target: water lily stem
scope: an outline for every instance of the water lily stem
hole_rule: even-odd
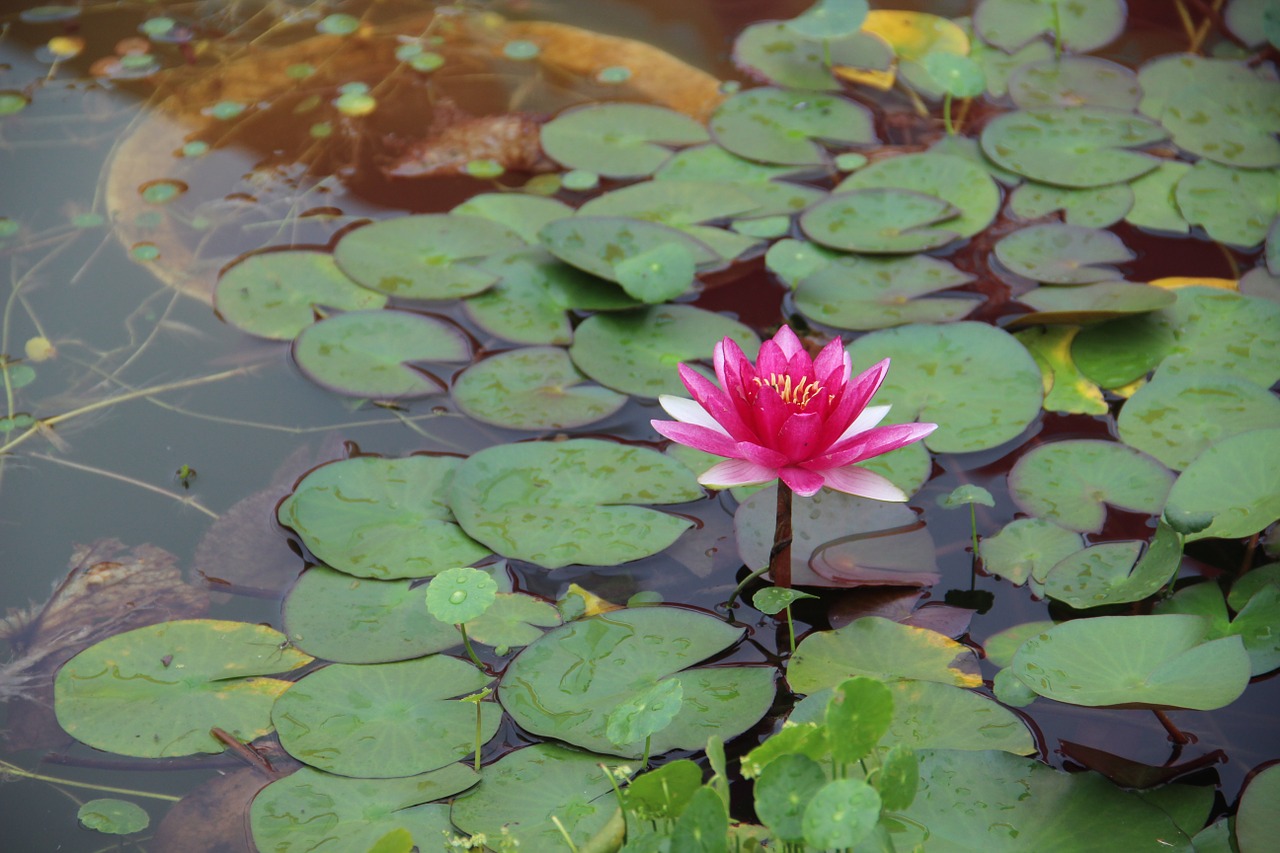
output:
[[[476,729],[474,753],[474,769],[478,774],[481,770],[481,749],[483,744],[482,723],[482,709],[479,702],[475,702],[476,712]]]
[[[770,555],[770,569],[775,585],[788,589],[792,587],[791,554],[793,534],[792,529],[792,489],[780,480],[777,484],[777,509],[774,542]]]
[[[1191,738],[1180,730],[1164,712],[1158,709],[1152,709],[1154,714],[1167,731],[1172,742],[1179,745],[1185,745],[1191,743]]]
[[[486,672],[485,666],[475,652],[467,634],[464,624],[459,623],[457,626],[461,633],[465,650],[473,663],[482,672]]]
[[[29,771],[6,761],[0,761],[0,778],[9,776],[47,782],[56,785],[75,787],[107,793],[113,793],[174,802],[180,801],[182,797],[133,789],[99,785],[50,776]]]
[[[793,619],[790,604],[785,607],[786,612],[789,635],[791,655],[794,655],[796,651],[796,637]]]
[[[954,136],[956,131],[952,120],[952,103],[953,97],[951,92],[947,91],[944,96],[944,101],[943,110],[945,129],[948,136]]]
[[[766,566],[752,572],[737,585],[729,597],[725,605],[727,610],[732,611],[738,597],[748,585],[770,570],[771,566],[766,564]]]

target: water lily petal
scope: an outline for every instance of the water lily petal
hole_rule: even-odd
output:
[[[935,430],[938,425],[929,423],[910,423],[879,427],[860,433],[849,439],[832,446],[830,451],[805,463],[805,467],[815,470],[824,470],[841,467],[886,453],[925,437]]]
[[[849,494],[888,502],[906,502],[909,498],[901,489],[879,474],[853,465],[823,471],[823,476],[826,486],[835,490]]]
[[[783,325],[774,336],[772,340],[779,348],[786,359],[789,360],[798,353],[804,353],[804,346],[789,326]]]
[[[756,433],[764,445],[777,446],[778,438],[783,425],[792,414],[791,409],[772,386],[762,384],[755,398],[755,404],[751,411]]]
[[[670,395],[659,395],[659,402],[663,409],[678,421],[685,423],[700,425],[721,433],[727,437],[733,438],[720,423],[696,401]]]
[[[759,440],[754,432],[742,418],[739,412],[726,393],[700,374],[682,363],[679,367],[681,379],[697,403],[729,434],[737,440]],[[689,419],[677,417],[681,420]]]
[[[813,363],[814,377],[821,384],[827,387],[844,385],[853,371],[851,360],[840,339],[837,338],[828,343],[821,351]]]
[[[862,412],[836,440],[831,446],[835,446],[856,435],[878,426],[891,409],[891,405],[866,407]]]
[[[824,476],[816,472],[794,467],[787,467],[779,470],[778,477],[798,495],[808,497],[817,493],[824,484]]]
[[[839,400],[828,416],[826,426],[819,441],[829,447],[836,445],[841,441],[881,385],[889,367],[889,359],[884,359],[861,373],[844,386]]]
[[[815,444],[824,424],[822,419],[817,413],[798,413],[790,416],[784,423],[778,434],[779,443],[778,449],[794,462],[805,460],[826,449]]]
[[[757,374],[762,380],[767,380],[772,376],[780,376],[785,374],[789,359],[777,342],[771,339],[763,342],[760,349],[755,366]]]
[[[742,485],[751,485],[769,482],[777,478],[777,470],[745,460],[731,459],[716,464],[701,475],[698,479],[699,484],[719,489]]]
[[[750,442],[739,442],[732,452],[717,454],[737,458],[745,459],[770,468],[777,469],[792,462],[785,455],[774,449]]]
[[[674,421],[652,420],[651,425],[654,430],[665,437],[685,445],[721,456],[740,457],[737,449],[740,444],[725,434],[700,425]]]

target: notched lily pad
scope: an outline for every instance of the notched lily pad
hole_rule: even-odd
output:
[[[970,294],[928,298],[916,298],[965,284],[973,278],[944,260],[918,255],[877,258],[849,254],[835,256],[826,266],[800,280],[795,289],[796,308],[816,322],[842,329],[865,330],[885,328],[908,323],[943,323],[961,319],[980,304],[980,298]]]
[[[1084,284],[1121,278],[1120,272],[1105,264],[1122,263],[1133,260],[1136,256],[1117,235],[1109,231],[1070,225],[1049,223],[1022,228],[1001,239],[995,246],[995,255],[1003,265],[1015,273],[1036,281],[1058,284]]]
[[[1026,182],[1014,190],[1010,198],[1010,211],[1022,219],[1038,219],[1061,210],[1067,224],[1095,228],[1105,228],[1125,218],[1135,205],[1135,192],[1128,184],[1114,184],[1100,187],[1084,188],[1057,187],[1036,182]]]
[[[568,167],[614,178],[634,178],[651,174],[670,154],[669,146],[689,145],[708,141],[707,131],[701,124],[678,112],[657,106],[625,103],[605,103],[569,109],[542,126],[540,138],[543,150],[551,157]]]
[[[1213,516],[1213,523],[1207,528],[1189,535],[1187,540],[1246,537],[1264,529],[1280,517],[1280,491],[1275,486],[1280,480],[1280,454],[1275,453],[1280,441],[1280,427],[1244,432],[1221,440],[1207,448],[1182,472],[1169,495],[1168,512],[1189,515],[1207,513]]]
[[[888,70],[893,59],[892,49],[881,39],[870,33],[860,32],[818,38],[799,32],[785,22],[763,22],[748,26],[735,38],[733,56],[736,65],[778,86],[823,91],[837,91],[842,87],[832,72],[833,67],[880,71]]]
[[[496,354],[472,365],[455,378],[452,390],[453,399],[461,411],[478,420],[512,429],[539,430],[564,429],[596,422],[616,413],[627,401],[627,396],[596,385],[587,384],[587,377],[577,370],[565,349],[553,347],[531,347]]]
[[[1070,346],[1081,327],[1051,325],[1026,327],[1014,335],[1027,349],[1041,369],[1045,390],[1044,407],[1046,411],[1079,414],[1105,415],[1110,410],[1099,386],[1083,375],[1072,360]],[[1016,318],[1008,327],[1024,325],[1042,315],[1032,314]]]
[[[821,165],[827,162],[828,156],[821,142],[843,145],[863,144],[877,141],[870,114],[866,108],[850,100],[835,95],[765,87],[740,92],[722,103],[713,114],[709,126],[716,141],[730,152],[751,160],[787,165]]]
[[[985,41],[1007,51],[1013,51],[1044,32],[1054,35],[1062,46],[1073,51],[1088,52],[1108,44],[1122,32],[1125,23],[1126,9],[1122,0],[1077,0],[1068,4],[1055,0],[983,0],[976,8],[974,22],[976,30]]]
[[[537,234],[542,227],[554,220],[573,215],[573,208],[558,200],[529,194],[505,192],[476,195],[452,209],[451,214],[482,217],[497,223],[519,234],[527,243],[534,244],[538,242]]]
[[[960,210],[941,198],[897,188],[868,188],[836,193],[806,210],[800,219],[800,227],[811,240],[831,248],[868,253],[908,254],[937,248],[958,238],[960,233],[946,228],[948,221],[958,217]]]
[[[1280,169],[1254,170],[1237,169],[1202,160],[1178,181],[1176,189],[1177,205],[1188,223],[1202,226],[1213,240],[1249,249],[1261,244],[1280,209]]]
[[[935,152],[889,157],[854,172],[836,187],[836,192],[867,188],[893,188],[912,191],[943,199],[960,211],[955,218],[947,221],[946,228],[963,237],[970,237],[984,230],[994,219],[1000,205],[1000,193],[989,173],[970,159],[956,155]]]
[[[982,683],[974,650],[936,632],[908,626],[880,617],[863,617],[836,631],[817,632],[806,637],[800,644],[788,667],[787,678],[792,689],[800,693],[812,693],[823,688],[832,687],[853,676],[864,675],[886,681],[911,680],[935,682],[961,687],[976,687]]]
[[[1160,158],[1131,150],[1163,139],[1168,135],[1161,127],[1146,119],[1128,112],[1091,107],[1064,108],[1025,110],[999,116],[985,126],[981,136],[982,149],[996,164],[1033,180],[1066,187],[1093,187],[1128,181],[1156,168]]]
[[[1161,524],[1152,540],[1143,552],[1143,543],[1135,541],[1104,542],[1090,546],[1066,557],[1051,568],[1045,580],[1044,589],[1048,596],[1079,609],[1138,601],[1154,594],[1167,584],[1179,567],[1182,550],[1181,538],[1168,524]]]
[[[1130,314],[1141,314],[1168,307],[1176,301],[1176,296],[1168,290],[1143,284],[1115,281],[1104,281],[1072,288],[1040,287],[1017,299],[1036,310],[1032,313],[1018,317],[1014,325],[1022,326],[1032,324],[1083,324],[1099,322]]]
[[[1031,581],[1041,585],[1055,564],[1084,547],[1084,541],[1079,534],[1041,518],[1022,518],[1010,522],[996,535],[980,540],[979,551],[985,570],[1018,585]]]
[[[1131,70],[1115,62],[1094,56],[1064,56],[1056,59],[1024,64],[1013,70],[1008,79],[1008,95],[1020,109],[1089,106],[1131,110],[1137,107],[1141,96],[1137,75]]]

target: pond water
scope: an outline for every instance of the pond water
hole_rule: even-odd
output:
[[[7,409],[0,412],[0,602],[12,661],[0,666],[6,767],[19,771],[0,801],[7,850],[252,850],[245,803],[267,778],[245,773],[242,755],[100,750],[68,736],[53,717],[54,674],[74,653],[132,628],[194,617],[282,627],[282,599],[321,552],[360,563],[347,544],[324,538],[341,514],[303,518],[303,474],[333,460],[384,456],[456,467],[463,483],[394,530],[447,563],[458,538],[497,555],[457,564],[505,562],[514,591],[563,601],[573,584],[614,604],[665,602],[719,615],[774,530],[770,496],[681,490],[710,460],[669,452],[672,474],[630,492],[654,491],[676,533],[633,532],[622,516],[596,522],[597,502],[582,499],[584,521],[551,509],[540,521],[493,521],[500,531],[483,539],[503,476],[590,494],[613,477],[598,466],[668,450],[649,421],[666,418],[656,393],[681,394],[677,362],[710,363],[711,345],[727,334],[751,346],[790,322],[813,350],[837,335],[851,346],[856,371],[890,354],[890,421],[937,421],[935,438],[872,465],[911,496],[897,514],[870,501],[796,500],[798,584],[819,597],[795,605],[797,637],[843,628],[861,615],[913,620],[980,652],[1003,630],[1036,621],[1197,613],[1219,636],[1232,634],[1220,591],[1273,561],[1280,476],[1280,99],[1266,44],[1199,21],[1187,33],[1161,3],[1133,4],[1113,39],[1089,18],[1125,4],[1082,3],[1086,22],[1067,50],[1141,68],[1198,38],[1203,53],[1249,77],[1233,115],[1248,154],[1225,164],[1214,146],[1161,112],[1139,109],[1137,78],[1076,64],[1069,82],[1043,70],[1053,65],[1052,37],[1018,39],[998,24],[1000,0],[977,12],[989,45],[947,22],[975,12],[967,2],[894,4],[931,15],[889,24],[870,47],[832,35],[839,81],[781,96],[784,106],[721,106],[772,76],[781,87],[832,72],[820,59],[799,69],[767,58],[822,42],[779,31],[745,41],[743,31],[798,15],[807,2],[466,3],[434,16],[421,3],[87,2],[0,17],[0,258],[6,283],[1,337]],[[1279,758],[1275,637],[1280,637],[1280,574],[1258,575],[1238,692],[1204,710],[1167,710],[1185,746],[1146,707],[1197,707],[1177,693],[1093,702],[1048,690],[1019,713],[1036,757],[1057,769],[1098,771],[1128,788],[1176,781],[1215,792],[1193,833],[1234,809],[1249,775]],[[607,238],[544,237],[555,272],[517,291],[512,278],[477,261],[535,243],[552,201],[702,230],[706,244],[666,229],[644,246],[647,275],[589,257]],[[405,319],[405,334],[377,323],[360,339],[277,318],[271,305],[282,291],[245,295],[273,279],[344,281],[316,303]],[[361,288],[346,278],[396,259],[409,236],[347,239],[369,223],[446,212],[480,195],[494,220],[445,230],[410,252],[412,269]],[[713,650],[721,669],[782,674],[791,652],[785,622],[750,606],[759,580],[730,612],[745,638]],[[663,204],[605,193],[649,180],[653,142],[689,149],[709,118],[718,141],[747,161],[681,164]],[[1086,545],[1177,542],[1147,592],[1118,592],[1133,560],[1095,555],[1065,566]],[[119,843],[79,825],[80,803],[115,795],[145,807],[152,824]],[[604,439],[579,478],[519,455],[482,470],[480,451]],[[730,764],[779,730],[798,699],[782,682],[760,712],[730,732]],[[799,159],[769,155],[769,128],[841,90],[836,123],[771,141],[810,147]],[[1171,178],[1160,195],[1117,164],[1128,146],[1196,170],[1185,201]],[[988,76],[971,99],[942,93],[925,56],[970,54]],[[1036,565],[1044,537],[986,550],[1017,519],[1041,517],[1069,540],[1059,565]],[[583,104],[620,100],[663,108],[615,127],[604,121],[542,132]],[[481,754],[486,764],[541,738],[505,716]],[[542,346],[532,377],[468,372],[522,346]],[[939,504],[961,486],[984,487],[991,504],[974,507],[983,560],[975,568],[968,511]],[[890,226],[895,238],[954,228],[946,236],[899,249],[842,235]],[[1096,109],[1116,125],[1082,132],[1035,111]],[[1147,431],[1120,416],[1153,369]],[[1098,607],[1074,609],[1093,570],[1113,573]],[[1159,78],[1159,96],[1203,110],[1202,95]],[[753,820],[751,785],[732,785],[734,819]],[[1231,397],[1182,420],[1157,413],[1191,407],[1191,397]],[[1214,287],[1120,289],[1177,275]],[[310,252],[292,268],[252,270],[290,248]],[[795,198],[743,194],[779,174]],[[284,770],[297,766],[271,734],[256,742]],[[1004,661],[974,660],[989,695]],[[896,87],[873,86],[868,70],[899,67]],[[354,484],[385,496],[401,473]],[[969,67],[930,66],[961,88]],[[329,622],[342,621],[342,600],[318,603]],[[671,749],[707,767],[701,743]],[[530,544],[559,524],[569,543]],[[479,652],[500,673],[515,653]],[[1009,115],[1033,124],[993,138]],[[1064,147],[1035,148],[1027,138],[1056,135]]]

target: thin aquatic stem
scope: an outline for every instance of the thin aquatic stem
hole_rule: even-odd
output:
[[[945,129],[948,136],[954,136],[956,132],[952,119],[952,110],[953,96],[951,92],[947,91],[944,96],[943,111]]]
[[[767,565],[752,572],[737,585],[729,597],[725,605],[727,609],[732,610],[736,602],[737,597],[741,595],[746,586],[763,575],[770,570],[771,566]]]
[[[172,802],[179,802],[182,797],[133,789],[101,785],[59,778],[26,770],[7,761],[0,760],[0,776],[10,776],[44,782],[56,785],[62,785],[96,791],[148,798]]]
[[[774,539],[770,555],[769,566],[775,585],[788,589],[792,587],[791,557],[793,533],[792,528],[792,489],[779,479],[777,483],[777,502]]]
[[[794,655],[796,651],[796,635],[794,626],[794,622],[792,614],[791,606],[789,603],[785,608],[788,628],[791,654]]]
[[[149,483],[118,473],[86,464],[74,462],[43,453],[31,453],[30,457],[43,460],[74,469],[99,475],[135,486],[172,499],[180,503],[194,508],[215,520],[220,517],[218,513],[204,506],[193,496],[185,496]]]
[[[457,626],[460,630],[464,647],[473,664],[482,672],[487,672],[483,663],[474,650],[465,628],[465,624],[459,623]]]

